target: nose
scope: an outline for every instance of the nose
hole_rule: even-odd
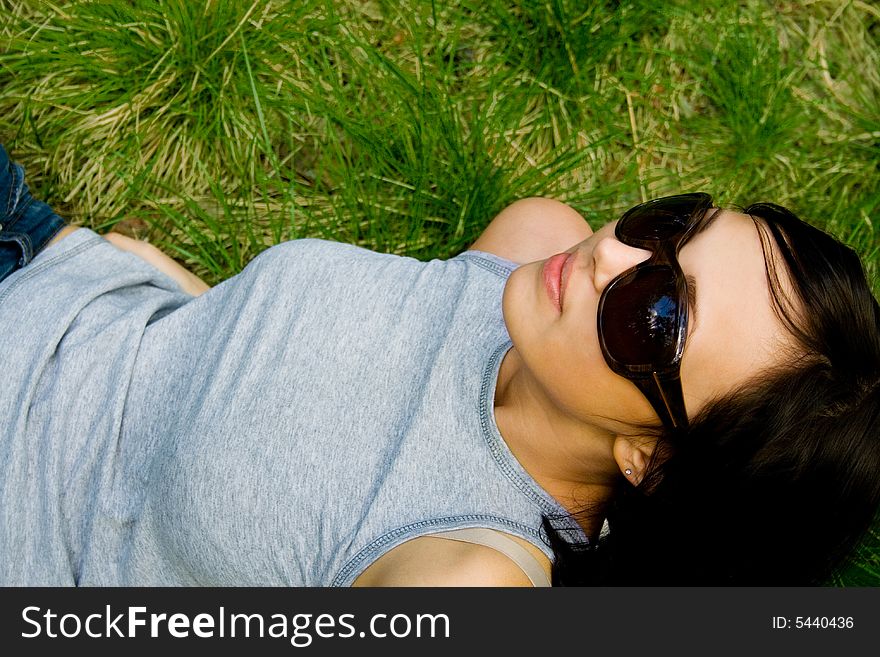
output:
[[[594,247],[592,255],[594,266],[594,286],[600,294],[608,284],[621,273],[648,259],[651,255],[651,251],[626,245],[611,235],[600,240]]]

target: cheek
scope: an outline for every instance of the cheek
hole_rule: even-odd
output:
[[[547,396],[562,413],[571,418],[612,431],[617,431],[637,423],[653,423],[658,419],[647,400],[629,380],[616,374],[609,368],[596,342],[594,349],[581,344],[579,350],[568,343],[549,340],[544,349],[528,360],[533,369],[536,377],[541,383]]]
[[[583,299],[563,318],[541,307],[539,294],[543,292],[535,288],[531,264],[518,269],[511,274],[504,292],[503,303],[504,318],[513,344],[546,399],[558,412],[582,422],[601,425],[614,431],[632,422],[651,422],[657,419],[648,402],[631,382],[611,371],[602,355],[597,335],[595,300]]]
[[[548,396],[563,413],[582,422],[613,432],[628,431],[638,424],[656,424],[659,419],[648,401],[631,381],[613,372],[602,355],[595,332],[583,333],[584,339],[578,345],[572,346],[570,342],[550,343],[546,352],[537,360],[538,376],[545,385]]]
[[[601,358],[597,359],[593,353],[560,349],[543,353],[536,364],[536,377],[544,384],[547,395],[564,414],[585,420],[601,413],[603,408],[607,407],[614,396],[609,389],[610,377],[614,376]]]
[[[631,406],[626,400],[631,386],[628,381],[617,376],[609,369],[599,348],[595,330],[590,330],[591,326],[562,323],[519,322],[511,333],[511,339],[525,366],[540,389],[541,394],[555,411],[579,421],[593,423],[600,417],[618,418],[620,410]]]

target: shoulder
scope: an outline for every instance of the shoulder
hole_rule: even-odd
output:
[[[481,545],[425,536],[410,540],[385,554],[364,571],[355,582],[354,586],[401,587],[417,586],[430,587],[530,587],[531,582],[521,568],[511,559],[495,549]],[[549,560],[538,550],[521,539],[517,539],[519,543],[541,559],[549,575]]]
[[[470,248],[487,252],[520,264],[541,260],[567,249],[588,237],[593,232],[582,216],[571,207],[561,202],[546,198],[533,197],[520,200],[508,206],[497,215]]]

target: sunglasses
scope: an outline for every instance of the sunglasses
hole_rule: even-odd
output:
[[[688,292],[686,279],[677,259],[679,250],[693,234],[712,205],[712,198],[703,192],[654,199],[629,209],[618,221],[615,232],[618,241],[631,246],[652,251],[650,258],[616,276],[603,290],[598,307],[598,336],[603,355],[611,370],[633,382],[652,405],[666,428],[673,430],[688,426],[680,378],[680,363],[685,344],[688,320]]]

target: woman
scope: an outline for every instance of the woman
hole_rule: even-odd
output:
[[[66,227],[42,205],[31,205],[19,171],[7,164],[6,240],[31,225],[36,246],[54,240],[30,262],[24,247],[16,270],[0,285],[0,342],[12,384],[1,396],[5,415],[0,552],[8,555],[0,579],[4,584],[263,585],[523,585],[547,583],[805,583],[819,581],[850,551],[880,503],[878,308],[853,252],[774,205],[753,206],[744,213],[713,208],[708,195],[692,194],[644,203],[595,233],[571,208],[553,201],[527,198],[505,209],[466,253],[447,261],[422,262],[311,239],[270,247],[238,275],[211,289],[147,244]]]

